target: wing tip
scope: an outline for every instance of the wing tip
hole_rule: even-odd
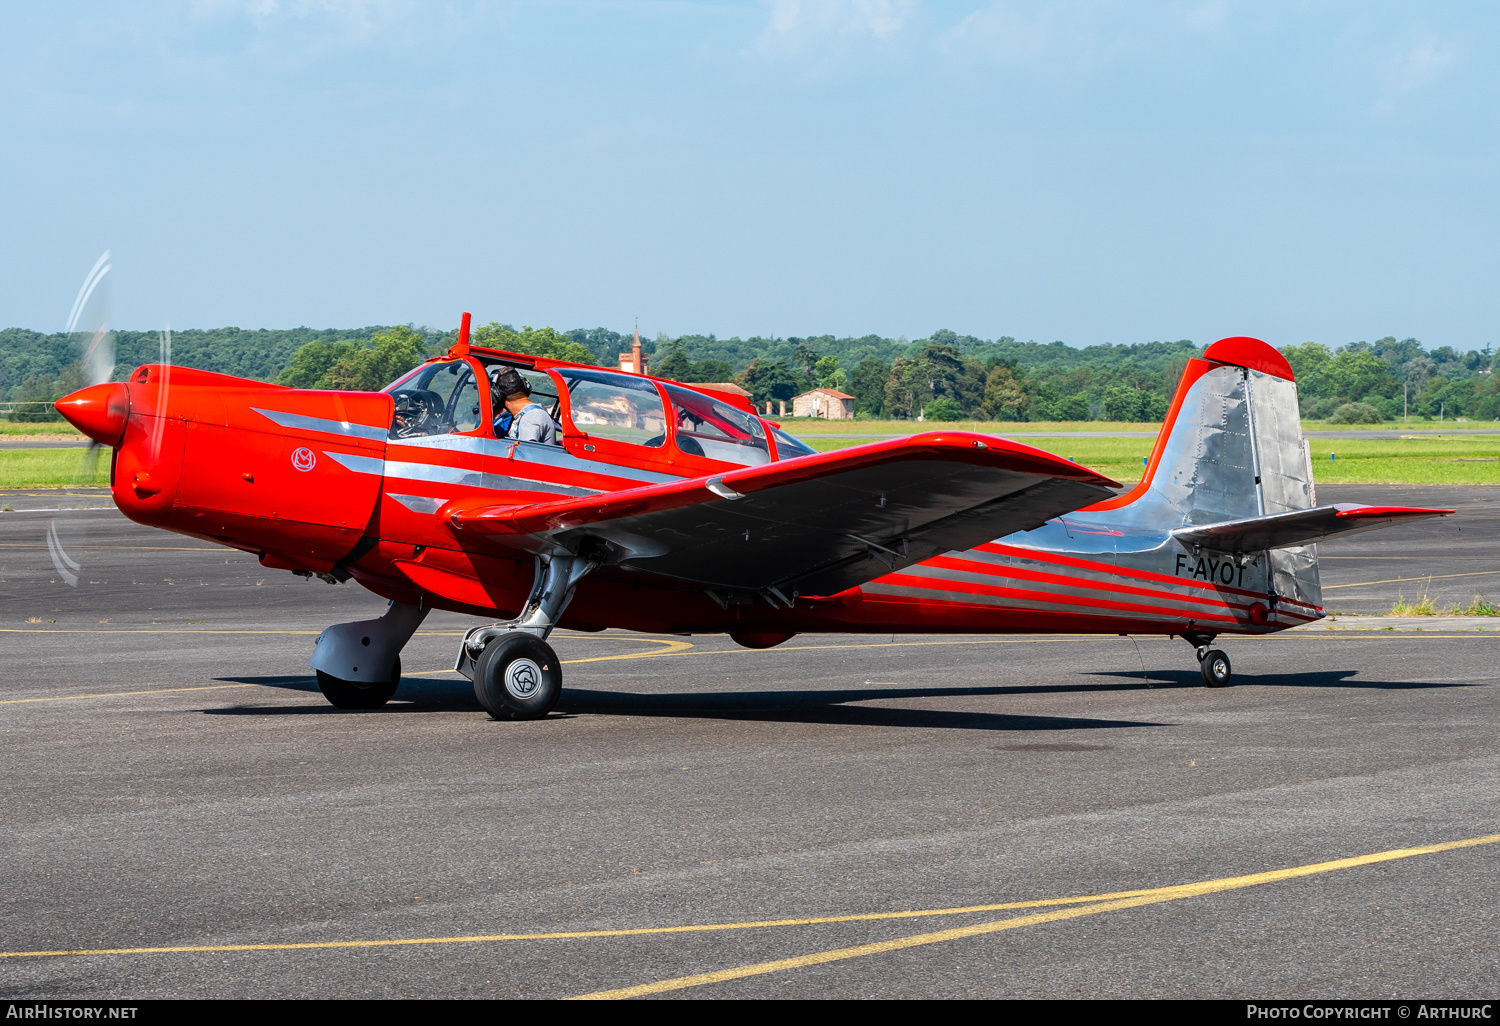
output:
[[[1336,515],[1339,519],[1397,518],[1419,518],[1451,515],[1457,511],[1453,509],[1445,509],[1418,507],[1350,504],[1338,504]]]

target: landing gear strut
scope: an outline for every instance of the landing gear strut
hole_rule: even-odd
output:
[[[454,669],[473,680],[476,697],[492,718],[503,720],[544,719],[560,697],[562,676],[555,651],[545,642],[573,596],[576,585],[587,574],[599,566],[601,561],[587,555],[537,556],[535,582],[525,607],[516,619],[476,628],[466,633]]]
[[[1232,676],[1231,664],[1227,654],[1221,650],[1209,648],[1214,638],[1213,634],[1184,634],[1180,636],[1195,648],[1205,686],[1212,688],[1222,688],[1230,685]]]

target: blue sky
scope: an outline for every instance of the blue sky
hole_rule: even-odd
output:
[[[406,3],[395,0],[199,0],[174,3],[8,3],[0,10],[0,324],[60,331],[79,285],[101,251],[113,251],[112,316],[119,327],[453,325],[464,308],[486,321],[627,329],[638,316],[644,333],[925,335],[937,328],[1080,345],[1253,334],[1277,344],[1398,336],[1472,349],[1496,341],[1500,7],[1430,2],[911,3],[893,0],[745,3]]]

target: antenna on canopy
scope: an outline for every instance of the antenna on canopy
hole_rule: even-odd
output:
[[[470,336],[471,316],[470,312],[463,312],[460,329],[455,343],[450,347],[449,356],[456,358],[468,356],[470,345]]]

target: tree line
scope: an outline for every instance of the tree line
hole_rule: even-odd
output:
[[[655,375],[686,382],[733,381],[746,389],[757,403],[786,401],[813,387],[831,388],[854,396],[857,416],[873,418],[945,420],[1089,420],[1158,421],[1163,417],[1184,365],[1204,348],[1188,340],[1080,347],[1019,341],[1009,336],[988,340],[940,329],[924,339],[834,336],[719,338],[713,335],[659,336],[642,342]],[[1500,419],[1500,388],[1492,348],[1460,352],[1448,346],[1427,350],[1415,339],[1385,338],[1337,347],[1311,342],[1282,347],[1297,376],[1303,417],[1357,422],[1395,419],[1403,415]],[[307,388],[375,390],[451,344],[457,329],[436,330],[406,325],[343,330],[248,330],[233,328],[173,332],[171,357],[176,364]],[[85,336],[0,330],[0,400],[17,401],[12,418],[50,418],[48,403],[80,385]],[[632,336],[602,328],[561,331],[492,322],[472,330],[475,345],[612,367]],[[116,380],[138,364],[159,360],[160,338],[157,332],[117,332]]]
[[[1393,420],[1406,415],[1429,419],[1442,416],[1489,420],[1500,419],[1500,375],[1495,374],[1497,358],[1492,347],[1462,352],[1446,346],[1426,351],[1417,339],[1386,337],[1373,342],[1355,342],[1335,350],[1315,341],[1281,348],[1296,375],[1303,417],[1350,422]]]
[[[366,348],[377,334],[392,330],[384,325],[357,329],[242,329],[237,327],[181,330],[171,332],[171,355],[173,364],[263,380],[274,380],[293,362],[297,353],[308,345],[345,343]],[[80,360],[91,340],[87,334],[42,333],[24,329],[0,329],[0,400],[16,405],[11,419],[56,419],[55,413],[47,404],[85,384]],[[115,380],[122,380],[135,366],[160,361],[162,350],[161,332],[115,331],[113,335],[115,350]],[[443,332],[422,332],[424,350],[439,342]]]

